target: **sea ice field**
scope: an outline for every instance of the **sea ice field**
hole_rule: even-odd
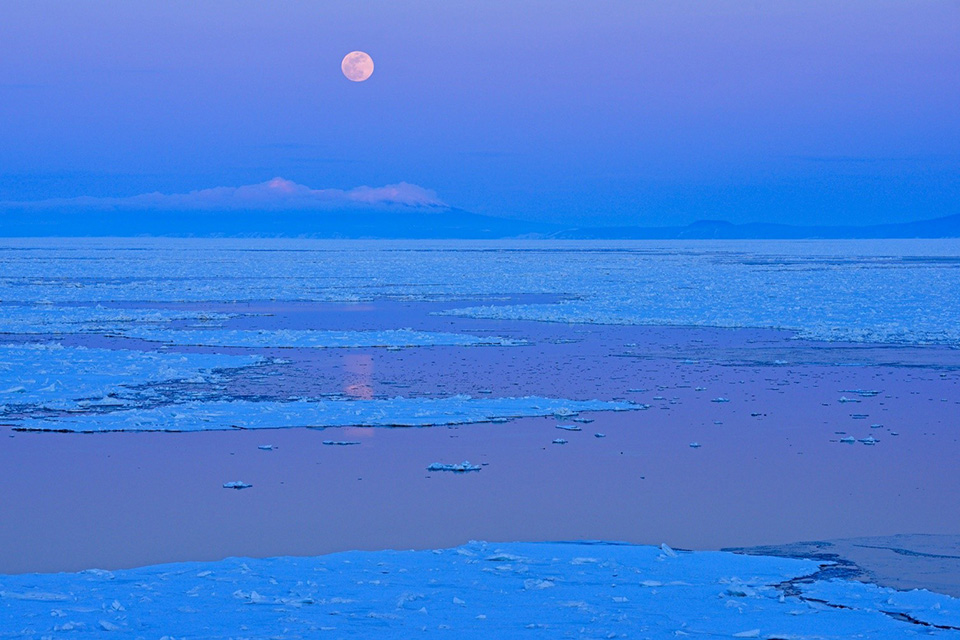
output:
[[[431,635],[436,637],[501,638],[815,638],[819,639],[960,637],[960,610],[956,599],[925,591],[908,592],[832,579],[816,561],[712,552],[678,552],[667,546],[640,546],[597,543],[529,543],[493,544],[474,542],[449,550],[349,552],[309,558],[231,559],[208,563],[178,563],[119,571],[87,571],[76,574],[5,576],[0,579],[1,638],[31,637],[46,633],[66,637],[161,637],[194,638],[263,637],[297,638]]]
[[[960,638],[960,514],[955,497],[960,471],[960,241],[438,242],[124,239],[4,240],[0,252],[0,637],[336,637],[427,632],[471,637]]]

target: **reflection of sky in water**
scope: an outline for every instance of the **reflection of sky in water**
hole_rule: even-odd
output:
[[[377,429],[368,427],[343,427],[341,432],[347,440],[366,439],[370,439],[374,438],[377,431]]]
[[[957,483],[957,444],[948,429],[959,397],[957,373],[939,366],[810,366],[810,344],[779,332],[498,322],[431,315],[441,304],[379,303],[362,318],[368,329],[409,326],[422,330],[466,330],[528,339],[528,346],[354,351],[297,349],[282,354],[286,363],[244,370],[228,383],[228,395],[242,383],[250,398],[286,400],[291,397],[435,397],[438,392],[494,399],[508,394],[611,399],[619,396],[653,405],[645,412],[594,412],[581,432],[559,432],[554,417],[434,429],[327,428],[180,434],[25,434],[0,438],[0,509],[15,514],[0,531],[1,560],[50,569],[98,566],[232,555],[312,554],[339,549],[446,546],[477,538],[508,540],[602,538],[701,547],[736,546],[906,531],[936,532],[958,527],[955,512],[943,509]],[[274,314],[237,319],[244,326],[320,326],[339,329],[359,317],[329,305],[277,305]],[[938,348],[862,347],[846,357],[887,363],[945,351]],[[490,463],[470,478],[428,477],[428,464],[463,462]],[[859,438],[876,436],[876,446],[841,444],[839,432]],[[247,492],[225,492],[221,485],[236,479],[255,485]],[[87,534],[70,536],[52,523],[66,521]],[[323,447],[322,440],[365,442],[359,447]],[[745,363],[683,360],[713,355]],[[875,389],[880,394],[865,398],[842,390]],[[817,348],[816,362],[840,350]],[[559,434],[570,441],[563,447],[549,445]],[[855,405],[838,402],[841,394],[861,400]],[[277,448],[267,453],[256,448],[267,442]]]
[[[373,357],[368,354],[346,354],[343,359],[343,365],[346,373],[344,390],[345,394],[353,398],[367,400],[372,399],[374,394],[373,385]]]

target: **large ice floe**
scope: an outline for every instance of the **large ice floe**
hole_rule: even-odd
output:
[[[0,299],[7,303],[95,303],[99,302],[281,300],[350,301],[392,298],[437,300],[543,294],[563,299],[561,304],[491,306],[463,305],[462,315],[544,321],[786,328],[798,331],[805,337],[830,340],[960,344],[960,240],[746,241],[347,241],[204,239],[4,239],[0,251]]]
[[[219,369],[251,366],[265,361],[262,357],[213,354],[190,354],[150,352],[64,346],[58,343],[0,344],[0,414],[25,409],[75,410],[97,406],[124,406],[143,393],[133,387],[157,384],[179,380],[205,383],[214,380]]]
[[[159,330],[175,321],[189,321],[195,324],[208,326],[217,324],[238,314],[204,312],[192,310],[148,309],[130,309],[93,306],[13,305],[1,305],[0,310],[0,333],[29,334],[115,333],[135,327],[139,330],[148,331],[147,326]]]
[[[238,400],[232,401],[190,402],[151,408],[27,418],[15,421],[16,428],[26,430],[81,432],[140,431],[200,431],[242,429],[265,429],[297,427],[367,426],[390,427],[419,427],[489,422],[515,418],[557,415],[567,416],[583,411],[622,411],[647,408],[646,406],[627,402],[587,401],[538,397],[474,398],[464,395],[442,398],[397,398],[364,400],[304,400],[287,402]]]
[[[321,638],[328,637],[555,638],[721,639],[746,638],[806,640],[941,638],[960,638],[960,600],[924,591],[904,593],[854,582],[816,580],[820,566],[814,561],[714,552],[676,552],[666,547],[589,543],[527,543],[493,544],[474,542],[452,550],[348,552],[317,557],[257,559],[232,558],[218,562],[166,564],[129,570],[50,574],[0,575],[0,638],[87,637],[174,638]]]
[[[464,334],[416,331],[411,329],[368,331],[298,330],[237,330],[215,329],[175,330],[159,328],[137,328],[124,331],[124,336],[177,345],[189,345],[264,348],[345,348],[378,347],[461,346],[515,346],[527,344],[523,341],[493,336],[476,336]]]

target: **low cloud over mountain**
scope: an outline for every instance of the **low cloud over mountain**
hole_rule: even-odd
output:
[[[168,210],[177,211],[195,210],[199,211],[222,210],[272,210],[337,209],[355,207],[415,207],[448,208],[432,190],[404,182],[380,187],[363,186],[348,190],[334,189],[314,189],[277,176],[267,182],[237,187],[218,187],[179,194],[163,194],[157,192],[122,198],[84,197],[54,199],[24,202],[1,202],[0,208],[28,209],[87,210],[148,209],[158,211]]]

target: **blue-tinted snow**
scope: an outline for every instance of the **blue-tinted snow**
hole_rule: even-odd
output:
[[[281,402],[222,401],[218,402],[190,402],[147,409],[135,409],[105,413],[73,414],[55,417],[22,419],[14,423],[17,427],[27,429],[84,432],[135,431],[201,431],[239,429],[265,429],[312,426],[317,427],[348,426],[399,426],[416,427],[487,422],[500,419],[556,415],[568,416],[583,411],[615,411],[638,410],[646,406],[626,402],[584,401],[538,397],[502,398],[475,398],[460,395],[444,398],[397,398],[365,400],[328,400]]]
[[[769,327],[796,329],[807,337],[838,340],[960,344],[960,240],[579,242],[539,241],[470,242],[376,241],[109,239],[89,240],[5,240],[0,252],[0,301],[28,303],[47,302],[282,300],[346,301],[385,298],[449,299],[507,294],[551,294],[567,299],[563,304],[473,308],[462,313],[490,317],[582,322]]]
[[[0,638],[89,637],[215,638],[430,637],[469,638],[701,638],[882,639],[926,637],[957,638],[960,632],[920,625],[935,618],[949,625],[960,624],[957,614],[943,615],[944,607],[956,612],[958,601],[919,591],[907,611],[917,624],[895,617],[904,607],[895,603],[882,610],[856,602],[843,610],[830,605],[850,602],[850,594],[886,597],[886,590],[857,583],[833,583],[823,604],[796,596],[783,583],[818,572],[818,565],[811,561],[712,552],[678,553],[656,547],[579,543],[531,543],[491,544],[474,542],[458,548],[433,551],[350,552],[307,558],[229,559],[218,562],[165,564],[130,570],[0,576]]]
[[[477,336],[453,333],[416,331],[409,329],[369,331],[293,330],[238,330],[216,329],[174,330],[151,328],[135,328],[124,331],[124,336],[179,345],[194,345],[236,347],[325,348],[394,347],[442,346],[481,346],[485,345],[514,346],[526,344],[522,341],[493,336]]]
[[[63,346],[57,343],[0,345],[0,415],[6,412],[42,408],[62,410],[74,410],[85,405],[85,400],[99,404],[126,405],[136,394],[131,387],[181,380],[196,382],[208,382],[214,379],[216,369],[244,367],[260,363],[264,359],[254,356],[234,356],[215,354],[180,354]]]

